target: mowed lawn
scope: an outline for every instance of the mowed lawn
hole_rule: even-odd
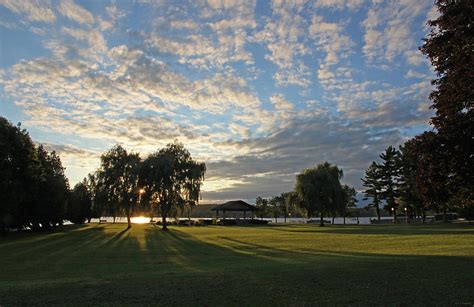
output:
[[[152,304],[157,305],[259,305],[354,304],[408,304],[412,305],[453,304],[474,304],[474,225],[460,225],[330,226],[322,228],[315,225],[285,225],[242,227],[228,226],[184,227],[171,227],[168,233],[161,232],[159,226],[135,224],[131,230],[125,231],[125,224],[94,224],[85,226],[66,226],[48,233],[16,233],[0,238],[0,306],[33,304],[110,305]]]

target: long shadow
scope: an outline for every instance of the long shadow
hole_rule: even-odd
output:
[[[159,227],[150,225],[129,229],[105,228],[93,231],[78,232],[72,236],[76,243],[62,241],[59,253],[40,258],[41,269],[50,266],[54,273],[39,271],[28,275],[31,281],[23,280],[13,283],[0,276],[0,304],[88,304],[149,304],[158,303],[164,305],[220,305],[225,304],[272,305],[336,304],[443,304],[467,301],[473,297],[465,289],[474,283],[473,259],[468,257],[391,255],[353,251],[349,252],[299,248],[292,250],[272,247],[229,234],[214,237],[217,241],[205,241],[191,231],[172,227],[169,232],[162,232]],[[298,227],[269,226],[268,230],[298,231]],[[25,268],[18,267],[6,270],[11,274],[24,272]],[[29,256],[34,256],[45,249],[37,249]],[[54,267],[54,261],[60,260],[61,267]],[[46,239],[47,248],[54,246]],[[57,237],[50,240],[55,241],[64,239]]]
[[[326,225],[323,227],[316,225],[278,225],[258,226],[262,229],[272,230],[285,232],[302,233],[315,233],[322,234],[326,233],[343,234],[355,234],[378,235],[400,235],[404,236],[419,235],[474,235],[474,225],[464,224],[445,224],[443,225],[356,225]]]
[[[38,243],[44,240],[47,240],[53,237],[62,237],[74,232],[80,231],[89,226],[85,224],[65,225],[43,231],[22,231],[11,233],[7,235],[0,238],[0,248],[13,245],[24,244],[29,244],[36,242]]]
[[[86,242],[102,236],[104,228],[102,227],[82,227],[80,228],[72,229],[72,231],[68,231],[62,234],[48,234],[46,233],[30,234],[31,237],[12,242],[13,245],[4,245],[0,246],[0,249],[7,249],[16,257],[20,257],[23,255],[27,255],[31,253],[35,253],[42,255],[52,253],[64,248],[75,246],[80,242]]]

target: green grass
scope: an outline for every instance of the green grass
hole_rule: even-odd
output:
[[[155,225],[135,225],[127,232],[123,223],[85,226],[66,226],[49,233],[19,233],[0,238],[0,306],[33,304],[112,305],[154,304],[163,305],[259,305],[358,304],[386,304],[433,305],[474,304],[474,227],[467,225],[330,226],[322,228],[312,225],[263,226],[247,227],[171,227],[169,233],[162,232]]]

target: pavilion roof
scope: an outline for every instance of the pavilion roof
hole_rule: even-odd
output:
[[[256,211],[256,207],[245,202],[241,200],[233,200],[235,201],[230,201],[223,204],[217,206],[211,209],[213,211]]]

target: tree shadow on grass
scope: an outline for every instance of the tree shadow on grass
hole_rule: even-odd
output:
[[[277,225],[261,226],[258,228],[278,231],[298,233],[309,233],[322,234],[326,233],[339,234],[354,234],[377,235],[399,235],[403,236],[418,235],[474,235],[474,225],[462,224],[440,224],[438,225],[326,225],[323,227],[316,225]]]
[[[300,248],[292,250],[273,247],[255,242],[255,237],[212,236],[216,241],[207,241],[187,230],[171,227],[169,232],[162,232],[159,227],[149,225],[126,230],[116,226],[71,234],[71,240],[76,240],[75,245],[61,237],[54,237],[42,242],[48,244],[46,249],[36,249],[29,252],[31,259],[23,258],[27,263],[33,261],[39,251],[46,253],[36,264],[42,269],[15,283],[0,277],[0,304],[118,304],[205,305],[242,304],[246,305],[362,304],[444,304],[469,301],[473,297],[469,289],[474,282],[473,259],[468,257],[394,255],[359,252],[355,251],[347,252],[324,250],[320,247],[307,249]],[[13,269],[7,268],[6,273],[19,274],[26,269],[36,270],[32,267],[18,267]],[[59,252],[50,255],[45,250],[57,247]],[[13,263],[13,253],[8,261]],[[50,241],[59,242],[56,247]]]

